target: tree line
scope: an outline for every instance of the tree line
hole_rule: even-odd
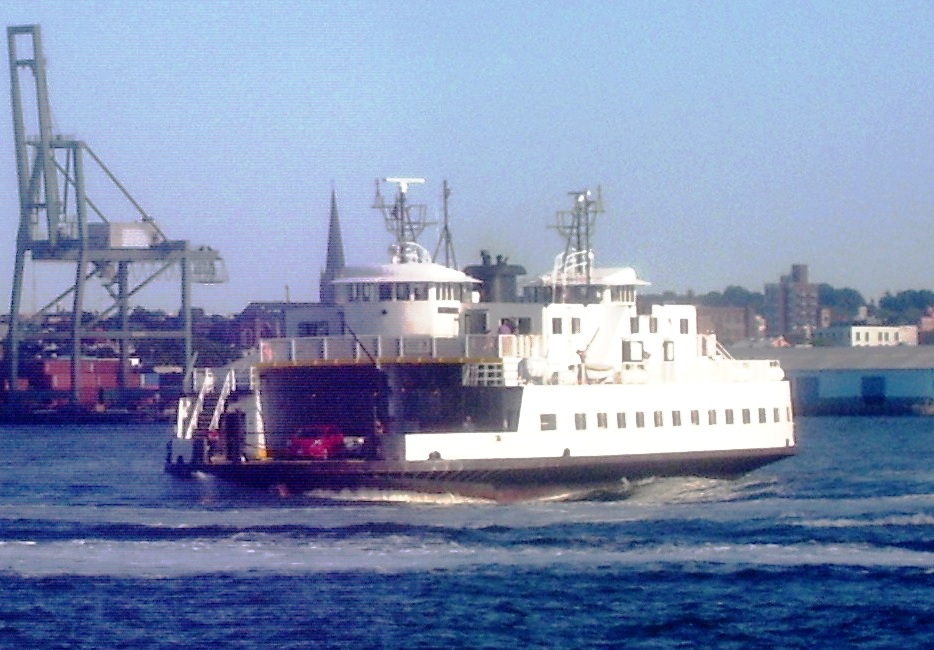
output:
[[[850,287],[836,288],[826,283],[819,283],[818,288],[819,308],[828,308],[832,310],[835,322],[857,322],[864,317],[886,325],[906,325],[917,324],[922,316],[934,307],[934,290],[904,290],[897,293],[886,292],[877,303],[867,302],[859,291]],[[752,310],[762,315],[765,298],[764,293],[752,291],[738,285],[730,285],[722,291],[713,291],[703,294],[666,292],[662,294],[643,297],[650,302],[684,302],[711,307],[738,307]]]

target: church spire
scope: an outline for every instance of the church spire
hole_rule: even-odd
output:
[[[325,268],[321,275],[319,289],[320,302],[328,304],[334,304],[334,291],[331,283],[345,267],[345,260],[335,192],[332,187],[331,195],[326,262]]]

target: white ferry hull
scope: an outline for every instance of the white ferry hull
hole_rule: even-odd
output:
[[[169,472],[187,475],[194,471],[200,471],[228,481],[264,489],[286,490],[291,493],[307,491],[386,490],[455,495],[501,501],[578,497],[593,493],[618,491],[628,482],[650,477],[695,476],[730,479],[794,454],[794,447],[776,449],[753,449],[604,457],[575,457],[485,460],[375,461],[353,460],[282,460],[247,462],[223,462],[199,466],[167,464]]]

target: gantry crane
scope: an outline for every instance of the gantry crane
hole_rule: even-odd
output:
[[[226,281],[226,270],[219,252],[207,247],[192,247],[188,241],[169,239],[85,142],[53,133],[40,25],[8,26],[8,36],[11,94],[20,212],[6,348],[6,371],[11,405],[16,405],[19,393],[20,345],[27,341],[53,341],[70,346],[71,400],[77,402],[81,381],[80,364],[83,342],[104,337],[117,342],[121,360],[120,387],[125,389],[132,340],[175,339],[184,340],[186,377],[193,363],[192,346],[191,283],[213,283]],[[166,330],[130,329],[130,303],[144,287],[173,269],[179,269],[181,303],[177,328]],[[27,259],[35,263],[74,264],[74,280],[61,288],[61,293],[30,315],[21,311]],[[85,179],[88,162],[96,166],[110,186],[132,206],[130,221],[110,220],[87,194]],[[71,331],[42,331],[42,321],[56,307],[71,302]],[[88,282],[100,282],[106,293],[104,310],[88,315],[84,309]],[[101,332],[101,323],[115,316],[119,328]],[[36,134],[27,135],[27,128],[35,128]],[[32,106],[24,111],[24,101]]]

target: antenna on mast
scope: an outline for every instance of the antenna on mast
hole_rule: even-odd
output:
[[[602,188],[598,186],[595,194],[588,190],[568,192],[573,198],[574,204],[572,210],[557,211],[554,227],[565,240],[565,251],[559,258],[556,269],[563,277],[572,276],[583,277],[588,288],[592,280],[591,274],[593,262],[592,239],[595,229],[596,216],[603,212]]]
[[[453,237],[449,225],[448,201],[451,191],[446,180],[443,180],[443,223],[439,240],[434,253],[434,259],[437,260],[440,249],[444,245],[444,266],[451,268],[457,268],[456,258],[453,241]]]
[[[407,196],[410,185],[423,184],[426,179],[410,177],[387,177],[381,181],[396,184],[398,188],[394,202],[390,205],[386,204],[380,192],[380,179],[376,180],[376,195],[373,207],[382,213],[387,230],[395,235],[396,240],[392,252],[393,259],[398,262],[421,261],[429,255],[418,243],[419,237],[430,223],[426,219],[426,206],[422,204],[408,204]]]

